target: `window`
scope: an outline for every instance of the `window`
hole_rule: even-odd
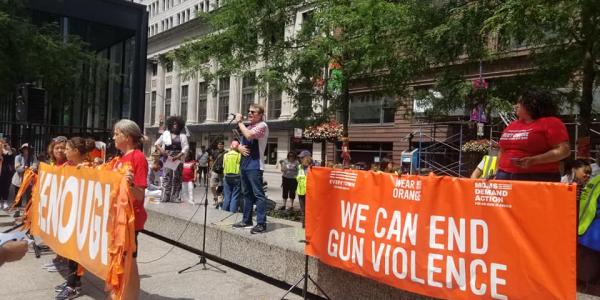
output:
[[[219,79],[218,88],[218,122],[224,122],[228,119],[229,115],[229,85],[230,77],[224,77]]]
[[[181,107],[180,114],[184,121],[188,120],[187,119],[187,115],[188,97],[188,85],[185,85],[181,87]]]
[[[351,95],[350,106],[350,123],[355,124],[374,124],[391,123],[394,121],[395,109],[393,98],[389,96],[376,95],[369,93],[364,93],[360,94]]]
[[[172,72],[173,68],[173,62],[171,61],[167,61],[165,65],[166,71],[168,73]]]
[[[255,102],[255,92],[256,78],[254,73],[251,73],[243,77],[242,82],[242,95],[241,110],[242,112],[248,109],[249,105]]]
[[[152,76],[156,76],[157,75],[157,71],[158,65],[157,63],[152,63]]]
[[[497,45],[497,46],[498,51],[506,51],[519,49],[526,48],[528,45],[528,41],[524,38],[517,38],[513,36],[506,34],[499,34]]]
[[[165,102],[165,118],[169,116],[170,116],[171,106],[171,90],[169,87],[167,90],[166,88],[164,100]]]
[[[189,21],[190,19],[190,9],[187,9],[186,12],[186,21]]]
[[[150,117],[150,121],[151,127],[154,123],[155,125],[156,104],[156,99],[157,95],[155,90],[151,94],[151,106]]]
[[[280,117],[281,113],[282,91],[277,89],[272,89],[269,91],[268,100],[268,113],[267,115],[268,119],[272,120],[277,119]]]
[[[207,116],[207,104],[208,88],[208,84],[205,82],[200,82],[199,84],[198,99],[198,122],[201,123],[205,121]]]
[[[303,33],[312,36],[316,33],[317,29],[314,18],[314,12],[315,11],[312,10],[302,13],[302,20],[301,29]]]

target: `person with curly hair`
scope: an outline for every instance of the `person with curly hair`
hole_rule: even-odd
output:
[[[515,111],[518,119],[510,123],[503,132],[500,139],[498,159],[499,163],[496,179],[515,180],[560,182],[560,161],[570,155],[569,138],[565,124],[555,116],[557,112],[557,107],[549,93],[529,89],[520,95],[515,106]]]
[[[155,146],[161,155],[167,157],[167,162],[165,165],[165,177],[163,181],[163,186],[164,190],[161,202],[181,202],[182,175],[183,169],[182,159],[186,157],[189,149],[187,137],[183,131],[185,124],[184,120],[179,116],[171,116],[166,121],[167,130],[163,133],[155,143]],[[167,167],[176,165],[174,169]]]

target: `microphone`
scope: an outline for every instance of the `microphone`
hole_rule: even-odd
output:
[[[236,114],[234,113],[230,113],[231,117],[232,115],[232,120],[235,120],[236,116]],[[245,119],[242,114],[242,121]]]

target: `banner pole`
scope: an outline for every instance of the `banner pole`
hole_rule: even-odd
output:
[[[313,280],[308,271],[308,264],[309,256],[305,253],[304,273],[298,281],[288,289],[284,295],[279,299],[285,300],[285,298],[293,289],[298,287],[301,281],[303,284],[302,294],[303,300],[308,300],[308,281],[310,280],[316,287],[325,297],[327,299],[332,300],[323,289]],[[300,240],[299,243],[309,244],[308,240]]]

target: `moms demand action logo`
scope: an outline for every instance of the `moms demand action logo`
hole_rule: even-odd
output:
[[[475,205],[507,208],[511,208],[513,205],[506,203],[506,199],[512,189],[512,184],[508,183],[477,182],[474,183],[475,191],[474,189],[475,194],[474,199]]]
[[[349,190],[354,188],[356,184],[357,174],[348,172],[338,171],[333,171],[330,173],[329,184],[332,185],[335,189]]]

